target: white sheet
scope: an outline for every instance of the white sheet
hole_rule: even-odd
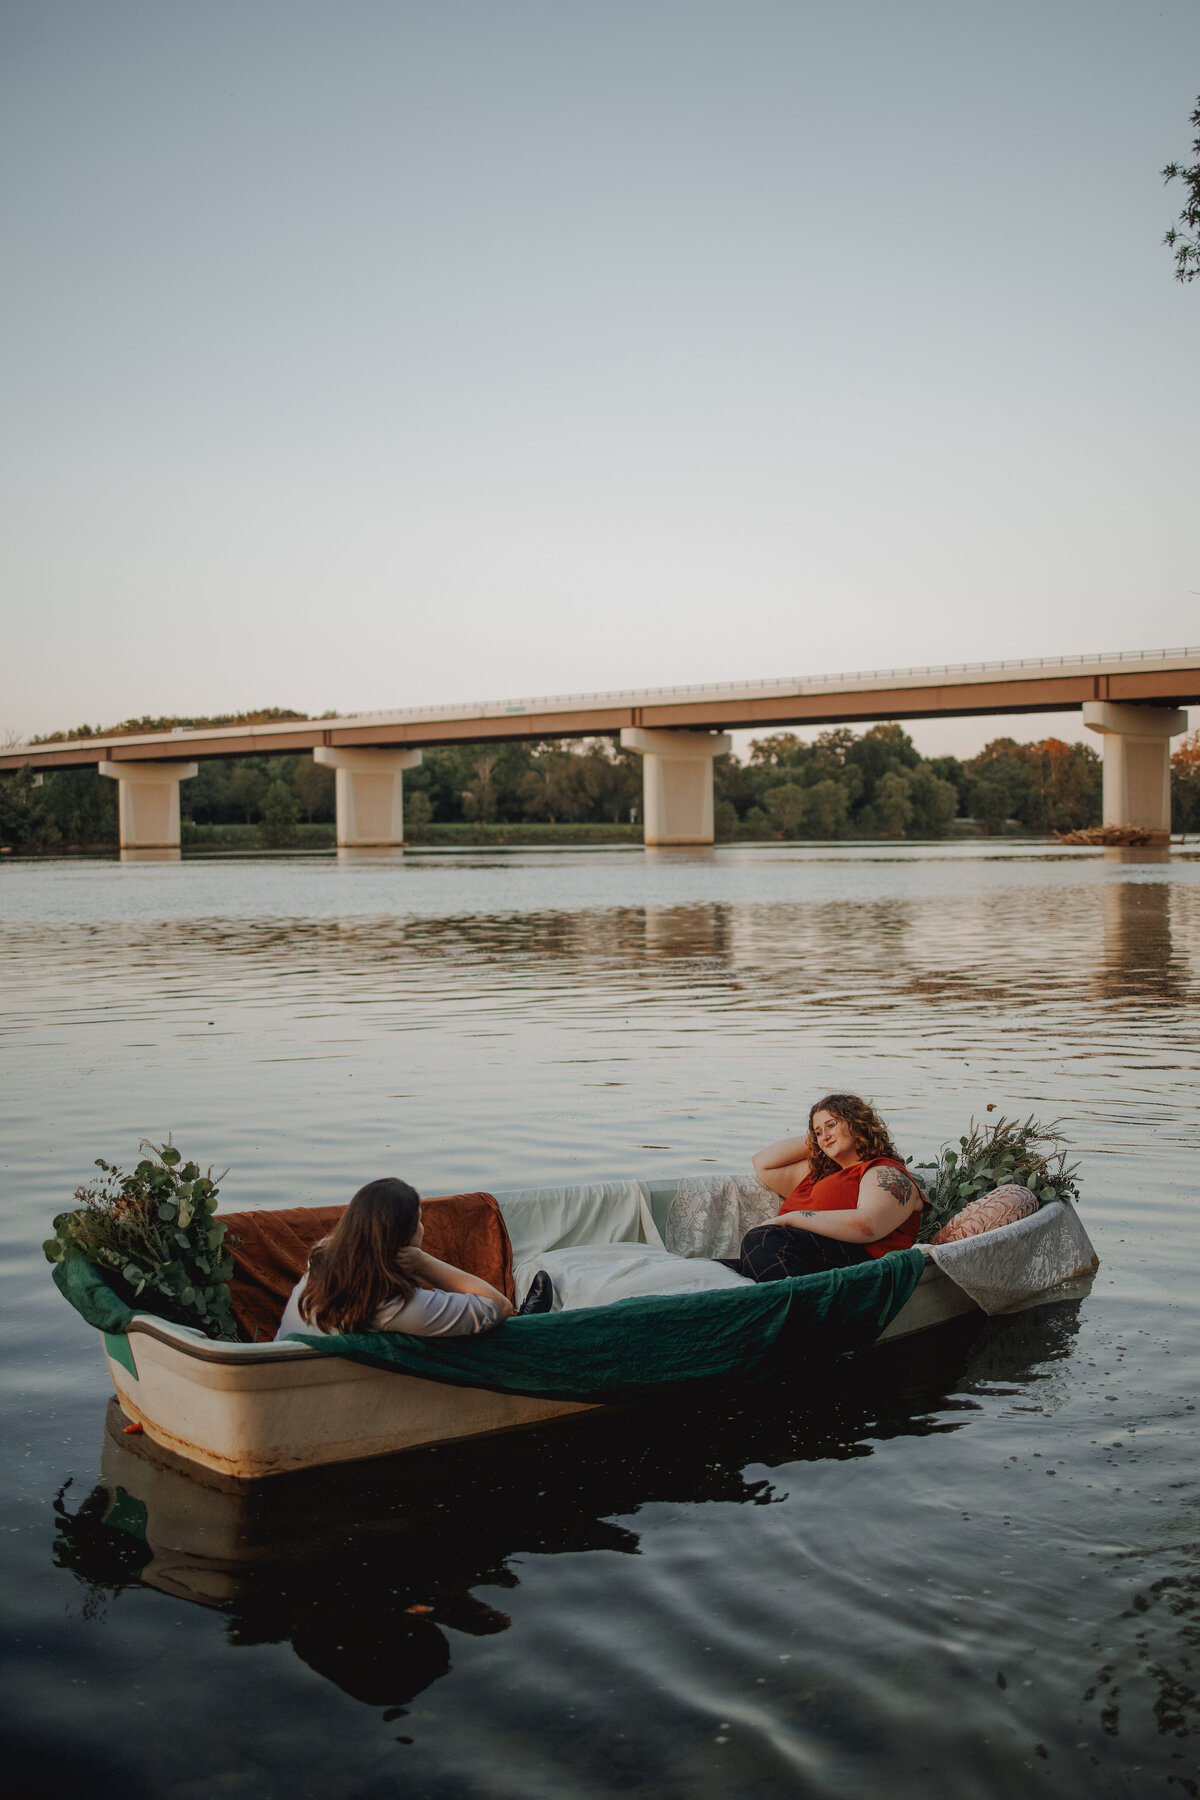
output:
[[[539,1267],[549,1272],[554,1286],[554,1310],[570,1310],[582,1307],[601,1306],[632,1297],[651,1295],[670,1296],[754,1285],[745,1278],[712,1261],[679,1257],[656,1245],[625,1243],[577,1245],[539,1253],[524,1260],[514,1272],[517,1294],[523,1296]]]
[[[519,1306],[535,1273],[550,1252],[576,1246],[627,1243],[662,1247],[662,1240],[651,1213],[648,1191],[637,1180],[616,1180],[575,1185],[505,1190],[495,1192],[512,1243],[515,1292]]]

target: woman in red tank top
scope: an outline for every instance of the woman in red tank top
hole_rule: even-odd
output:
[[[777,1218],[746,1233],[738,1261],[730,1266],[758,1281],[780,1279],[866,1261],[914,1244],[927,1200],[894,1150],[885,1123],[868,1103],[853,1095],[835,1093],[817,1102],[810,1111],[807,1135],[780,1140],[756,1154],[753,1160],[759,1178],[785,1201]]]

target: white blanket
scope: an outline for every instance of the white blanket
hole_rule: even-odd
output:
[[[619,1243],[580,1245],[545,1252],[524,1261],[516,1278],[517,1295],[524,1294],[539,1267],[549,1272],[554,1288],[553,1310],[571,1310],[582,1307],[601,1306],[640,1295],[670,1296],[753,1285],[748,1279],[712,1261],[677,1257],[661,1247],[647,1244]]]
[[[663,1246],[651,1212],[647,1190],[637,1180],[616,1180],[581,1184],[497,1191],[495,1195],[512,1242],[514,1283],[518,1306],[523,1299],[534,1276],[551,1252],[572,1247],[620,1244]]]

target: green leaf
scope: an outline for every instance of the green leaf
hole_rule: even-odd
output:
[[[196,1295],[195,1289],[191,1286],[186,1286],[179,1296],[181,1303],[186,1306],[191,1304],[195,1301]]]
[[[170,1168],[174,1168],[182,1160],[179,1151],[168,1144],[162,1148],[160,1153],[162,1162]]]
[[[157,1217],[164,1222],[171,1222],[176,1218],[177,1210],[173,1201],[169,1201],[160,1204],[157,1208]]]
[[[65,1260],[64,1247],[59,1238],[55,1236],[43,1242],[43,1251],[49,1263],[55,1264]]]

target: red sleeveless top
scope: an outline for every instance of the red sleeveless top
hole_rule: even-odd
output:
[[[905,1164],[894,1157],[877,1157],[836,1171],[814,1182],[809,1175],[793,1190],[780,1209],[781,1214],[797,1211],[831,1211],[856,1209],[858,1202],[858,1192],[862,1177],[873,1166],[895,1167],[908,1174]],[[871,1257],[878,1258],[893,1250],[909,1248],[916,1242],[924,1207],[918,1204],[898,1228],[880,1240],[863,1246]]]

